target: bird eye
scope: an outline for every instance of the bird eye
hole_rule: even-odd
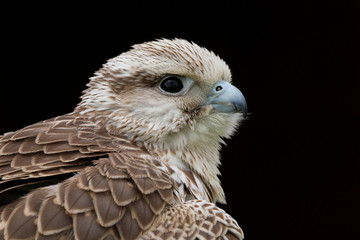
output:
[[[215,89],[216,91],[220,91],[224,88],[220,85],[219,85],[218,86],[217,85]]]
[[[183,88],[184,86],[181,79],[179,77],[173,76],[172,76],[165,78],[160,84],[160,88],[164,91],[170,93],[176,93],[180,92]]]

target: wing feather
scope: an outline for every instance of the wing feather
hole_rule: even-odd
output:
[[[66,210],[67,211],[73,214],[86,212],[92,210],[94,208],[91,196],[89,191],[85,190],[82,189],[77,186],[77,181],[73,180],[65,187],[65,201],[64,206]]]
[[[53,237],[64,235],[69,236],[74,235],[78,239],[101,239],[105,238],[112,239],[134,239],[152,228],[155,220],[166,208],[172,204],[174,196],[173,192],[177,187],[172,180],[168,177],[164,188],[155,189],[150,193],[144,189],[144,184],[155,186],[155,182],[158,178],[165,182],[167,173],[160,168],[155,169],[150,175],[146,169],[151,168],[156,164],[160,164],[157,159],[151,157],[143,158],[137,158],[138,152],[131,152],[126,153],[108,153],[109,158],[101,158],[96,161],[94,166],[89,166],[82,170],[76,175],[58,184],[37,189],[18,201],[4,208],[0,217],[0,234],[5,234],[5,239],[9,236],[33,238],[35,236],[40,238]],[[130,173],[136,169],[130,167],[136,157],[138,162],[138,166],[142,166],[142,171],[137,173]],[[143,182],[138,182],[131,177],[132,174],[141,176]],[[161,191],[168,191],[167,198],[162,197]],[[23,229],[27,232],[16,232]],[[113,165],[114,161],[120,165]]]
[[[135,239],[140,236],[141,232],[141,229],[137,222],[131,215],[131,212],[128,208],[120,221],[116,224],[116,230],[118,231],[121,238],[122,239]]]
[[[36,219],[36,216],[31,215],[29,216],[25,215],[25,205],[24,201],[21,201],[17,206],[11,213],[8,219],[8,222],[13,223],[17,223],[15,224],[6,224],[4,233],[5,237],[5,239],[31,239],[36,233],[36,227],[37,227],[35,223]],[[0,231],[1,233],[1,228]]]
[[[115,138],[110,136],[106,131],[89,120],[83,119],[75,114],[68,114],[31,125],[17,131],[4,134],[0,139],[0,190],[3,192],[8,188],[16,188],[16,184],[13,180],[35,178],[60,175],[67,173],[76,172],[85,167],[92,164],[94,157],[106,156],[108,152],[116,151],[116,147],[114,141]],[[8,184],[3,189],[1,186],[11,180],[15,184]],[[116,145],[120,145],[117,141]]]
[[[46,235],[51,235],[59,233],[72,228],[72,219],[70,215],[68,215],[60,205],[56,204],[55,197],[52,198],[48,198],[44,201],[42,203],[38,213],[38,230],[41,234]]]
[[[126,208],[123,207],[116,204],[116,203],[109,192],[101,192],[97,193],[92,193],[92,197],[95,211],[100,224],[104,227],[109,227],[113,225],[119,221],[122,217],[126,209]]]
[[[93,211],[89,212],[81,213],[74,215],[73,220],[73,224],[74,234],[76,237],[76,239],[83,240],[95,240],[102,239],[108,235],[109,234],[109,230],[108,229],[101,226],[97,221],[96,214]]]

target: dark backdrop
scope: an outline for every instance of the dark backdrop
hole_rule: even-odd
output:
[[[219,54],[232,68],[234,84],[245,94],[251,115],[223,151],[222,180],[229,204],[222,207],[238,220],[248,239],[360,239],[360,159],[359,155],[360,85],[360,56],[359,3],[346,1],[237,1],[232,3],[209,1],[203,5],[179,1],[160,4],[136,2],[130,5],[100,5],[96,3],[81,6],[39,5],[15,5],[2,8],[0,98],[1,104],[0,133],[15,130],[32,123],[72,111],[89,78],[108,59],[128,50],[131,45],[158,38],[186,38]]]

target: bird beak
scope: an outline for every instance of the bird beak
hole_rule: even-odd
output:
[[[220,112],[224,112],[228,113],[235,112],[242,112],[245,118],[247,114],[247,106],[246,101],[244,96],[239,89],[234,86],[228,82],[222,81],[218,83],[213,87],[212,92],[208,97],[208,104],[213,106],[214,110]]]

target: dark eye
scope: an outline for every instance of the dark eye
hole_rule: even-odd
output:
[[[184,87],[182,82],[181,79],[175,76],[171,76],[163,80],[160,84],[160,88],[164,91],[170,93],[176,93],[180,92],[183,88]]]
[[[217,85],[215,89],[216,91],[220,91],[224,88],[220,85],[219,85],[218,86]]]

